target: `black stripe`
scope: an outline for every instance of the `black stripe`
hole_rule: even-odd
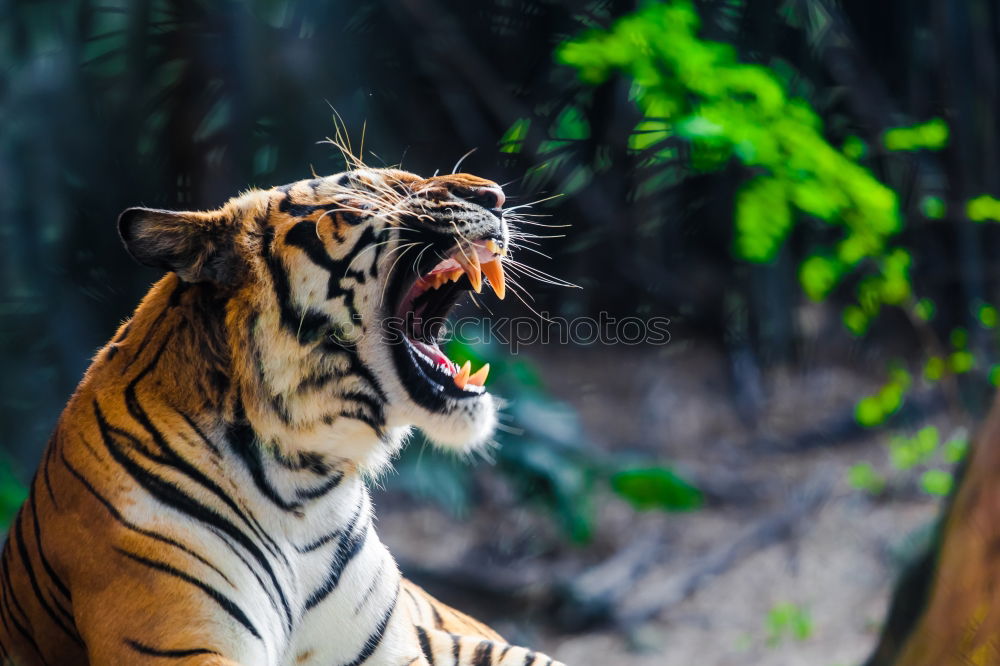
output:
[[[8,560],[11,552],[10,541],[8,540],[0,560],[0,576],[5,594],[0,594],[0,604],[2,604],[7,616],[14,627],[34,650],[44,665],[48,666],[48,662],[45,658],[38,644],[32,634],[14,615],[11,611],[10,602],[14,606],[29,625],[28,616],[16,596],[10,576],[10,572]],[[16,520],[21,519],[19,513]]]
[[[341,530],[338,529],[313,541],[305,546],[295,546],[298,552],[303,554],[314,551],[325,545],[334,539],[338,538],[341,534]]]
[[[36,502],[34,492],[32,492],[28,498],[33,520],[34,534],[39,557],[44,569],[56,587],[67,600],[71,597],[68,586],[64,583],[51,565],[45,553],[42,541],[40,524],[38,519]]]
[[[214,442],[211,441],[208,437],[188,414],[176,409],[175,410],[195,432],[206,446],[216,455],[221,457],[221,452]]]
[[[97,500],[106,508],[113,518],[126,528],[149,538],[174,547],[188,554],[214,571],[229,584],[235,587],[232,581],[215,565],[204,557],[182,543],[177,541],[172,538],[139,526],[126,519],[109,500],[102,496],[90,482],[77,470],[71,465],[63,454],[62,461],[70,472],[91,494]]]
[[[472,666],[491,666],[493,653],[493,643],[489,641],[481,641],[477,647],[474,653],[472,661]]]
[[[117,343],[121,343],[127,336],[131,328],[131,321],[123,325],[120,332],[116,338],[114,338],[112,342]]]
[[[281,325],[300,342],[311,343],[316,341],[327,328],[332,324],[325,315],[314,310],[302,313],[292,304],[290,283],[287,271],[281,259],[273,253],[274,229],[268,226],[264,232],[264,240],[262,248],[262,256],[269,271],[279,308]]]
[[[369,426],[373,431],[377,437],[381,438],[384,434],[381,422],[374,419],[363,411],[357,409],[353,410],[341,410],[335,415],[328,415],[322,420],[328,425],[333,424],[337,418],[344,418],[359,421]]]
[[[258,524],[249,510],[240,508],[233,499],[214,481],[206,476],[204,472],[179,455],[170,445],[166,438],[154,425],[139,401],[136,392],[138,383],[156,367],[172,336],[172,332],[165,337],[152,361],[128,383],[124,392],[127,409],[131,416],[138,421],[169,460],[157,460],[157,462],[173,467],[209,491],[226,504],[257,537],[262,540],[271,552],[287,562],[277,545]]]
[[[535,652],[529,650],[525,656],[524,662],[524,666],[532,666],[535,662],[538,656]]]
[[[83,643],[77,633],[76,628],[66,623],[65,619],[50,605],[43,594],[34,569],[32,565],[23,533],[24,516],[22,511],[14,529],[11,533],[9,538],[16,543],[16,547],[22,562],[22,568],[27,574],[31,587],[40,606],[58,627],[77,644],[83,647]]]
[[[437,609],[434,604],[430,604],[430,606],[434,620],[434,624],[435,628],[440,629],[444,626],[444,621],[442,617]]]
[[[286,244],[302,249],[312,262],[329,273],[327,295],[328,300],[350,292],[350,310],[354,309],[354,294],[352,289],[341,286],[339,281],[350,276],[362,285],[366,280],[365,273],[356,269],[351,266],[360,253],[377,242],[373,227],[367,227],[347,253],[340,259],[333,259],[328,253],[322,240],[318,236],[316,223],[311,221],[301,221],[294,226],[286,233],[285,240]],[[377,265],[377,254],[372,260]]]
[[[236,514],[247,528],[259,539],[270,552],[278,557],[287,565],[288,560],[274,541],[260,525],[249,509],[239,507],[233,499],[215,482],[206,476],[204,472],[186,460],[175,451],[164,436],[152,423],[148,415],[136,396],[137,384],[157,365],[173,334],[172,330],[164,339],[159,349],[149,364],[128,383],[125,390],[126,407],[130,414],[144,427],[163,453],[169,457],[169,461],[148,456],[156,462],[175,468],[211,492]],[[132,438],[136,444],[141,446],[138,441]]]
[[[295,501],[290,502],[281,497],[279,492],[271,483],[266,474],[263,457],[263,450],[251,425],[241,418],[242,406],[237,406],[237,421],[227,426],[226,438],[230,447],[247,468],[258,491],[273,504],[284,511],[289,512],[298,511],[302,506],[301,502]]]
[[[359,666],[369,659],[382,642],[388,624],[397,606],[399,590],[398,584],[390,606],[386,611],[373,632],[366,639],[362,649],[357,657],[344,666]]]
[[[59,442],[59,430],[57,429],[48,442],[42,463],[42,479],[51,502],[58,509],[60,508],[55,496],[50,476],[50,470],[51,460],[54,455]]]
[[[46,574],[65,599],[71,600],[70,592],[68,588],[55,571],[45,553],[44,546],[42,541],[40,524],[38,518],[34,489],[28,497],[32,515],[36,548],[41,563]],[[70,626],[74,628],[74,633],[78,634],[72,613],[56,597],[52,596],[53,605],[63,616]]]
[[[449,633],[453,643],[452,652],[456,666],[460,664],[460,655],[461,651],[460,636],[453,633]]]
[[[370,598],[377,588],[379,583],[380,583],[385,566],[385,560],[383,559],[380,563],[378,568],[372,577],[372,581],[368,587],[359,599],[354,608],[354,613],[356,616],[367,603]]]
[[[419,625],[415,627],[418,637],[421,649],[425,657],[430,664],[434,666],[435,662],[429,637],[425,629]]]
[[[192,585],[201,590],[214,601],[228,614],[247,629],[256,638],[263,640],[262,636],[244,612],[230,599],[214,588],[187,574],[165,563],[149,559],[117,547],[114,549],[126,557],[155,570],[171,575]]]
[[[137,346],[132,356],[123,367],[121,371],[122,376],[126,373],[133,363],[137,361],[142,354],[153,335],[160,331],[160,324],[170,310],[172,309],[168,298],[168,305],[162,309],[150,325],[146,329],[145,334],[140,342]],[[181,286],[181,282],[178,277],[174,290],[175,291]]]
[[[287,214],[293,217],[305,217],[317,211],[334,211],[343,207],[343,203],[337,202],[318,204],[300,204],[293,201],[289,193],[291,188],[283,186],[276,189],[285,193],[286,196],[279,203],[279,211]]]
[[[158,649],[141,643],[132,639],[124,639],[125,644],[138,653],[148,656],[177,659],[191,656],[202,655],[211,655],[222,656],[219,652],[203,648],[183,649]]]
[[[270,562],[255,542],[235,525],[213,509],[199,502],[173,484],[141,466],[116,445],[113,439],[114,434],[122,435],[122,431],[112,428],[105,420],[96,400],[94,407],[99,427],[105,446],[114,459],[152,496],[160,502],[205,524],[220,531],[241,545],[260,565],[268,576],[280,601],[285,617],[286,625],[289,629],[292,624],[292,616],[290,607]],[[248,518],[234,507],[234,511],[246,523]],[[269,593],[265,590],[270,601],[277,607],[276,603]]]
[[[325,476],[336,470],[335,468],[324,461],[322,454],[314,452],[295,452],[293,456],[288,456],[276,450],[274,456],[274,460],[281,466],[286,469],[294,471],[307,470],[319,476]]]
[[[305,489],[301,489],[296,492],[296,497],[301,500],[306,501],[310,501],[318,499],[330,492],[337,487],[338,487],[343,478],[343,472],[338,472],[316,487]]]
[[[406,588],[404,591],[411,601],[415,609],[418,614],[418,620],[422,622],[423,620],[424,613],[423,609],[415,596],[410,589]]]
[[[310,610],[320,603],[336,588],[345,569],[365,544],[370,527],[370,523],[366,522],[363,528],[355,533],[355,527],[360,516],[364,502],[364,495],[359,502],[357,508],[348,525],[344,530],[337,548],[332,558],[330,571],[325,581],[306,601],[305,609]]]
[[[379,399],[384,403],[388,400],[387,396],[380,383],[369,368],[361,360],[356,352],[348,352],[348,357],[350,365],[349,370],[349,374],[359,375],[375,392]]]
[[[513,646],[507,643],[503,649],[500,654],[497,660],[498,663],[502,663],[505,657],[509,651]]]

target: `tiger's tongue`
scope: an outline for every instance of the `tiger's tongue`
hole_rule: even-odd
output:
[[[429,358],[436,363],[455,370],[455,364],[449,359],[443,353],[436,345],[431,345],[421,341],[410,338],[410,342]]]

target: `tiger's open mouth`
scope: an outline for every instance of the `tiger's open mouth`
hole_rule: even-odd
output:
[[[432,410],[441,410],[445,398],[458,399],[472,398],[482,394],[489,371],[488,363],[473,372],[469,361],[461,366],[447,357],[440,347],[441,338],[449,312],[470,289],[480,294],[485,281],[501,300],[506,295],[502,257],[505,253],[494,239],[457,245],[446,257],[426,270],[420,270],[396,305],[394,321],[402,334],[393,348],[396,367],[404,387],[416,402]]]

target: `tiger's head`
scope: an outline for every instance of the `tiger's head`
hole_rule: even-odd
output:
[[[418,426],[435,444],[457,451],[472,451],[489,440],[496,422],[494,400],[483,387],[486,372],[458,366],[443,353],[437,341],[443,319],[464,294],[488,286],[502,299],[505,293],[504,266],[510,236],[502,212],[505,196],[497,183],[464,173],[424,178],[399,170],[366,168],[241,195],[214,212],[180,212],[131,207],[119,218],[119,232],[130,254],[141,263],[174,272],[183,283],[220,294],[223,312],[205,314],[217,317],[226,340],[228,371],[223,410],[229,420],[246,420],[261,441],[287,454],[316,453],[356,463],[364,469],[380,468],[400,446],[411,426]]]

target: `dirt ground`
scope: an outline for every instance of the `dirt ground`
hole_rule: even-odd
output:
[[[850,666],[861,663],[871,649],[885,612],[892,583],[903,561],[914,553],[937,511],[939,501],[917,490],[911,479],[897,477],[893,492],[876,499],[850,487],[846,480],[849,467],[864,460],[888,472],[886,432],[865,434],[842,428],[858,398],[878,389],[882,364],[850,364],[871,370],[871,375],[842,367],[816,367],[803,372],[773,371],[765,374],[749,408],[734,400],[724,355],[710,349],[610,350],[548,349],[535,357],[554,394],[577,408],[594,446],[605,450],[644,453],[674,465],[708,492],[708,506],[690,514],[638,513],[609,494],[598,497],[597,535],[588,547],[569,546],[544,514],[519,504],[487,468],[477,475],[487,502],[457,521],[440,509],[390,492],[377,498],[381,536],[409,573],[443,572],[435,587],[433,574],[427,586],[445,600],[485,617],[510,639],[540,648],[571,665],[706,666],[765,664],[772,666]],[[623,590],[614,600],[616,624],[602,623],[569,632],[562,609],[546,604],[546,595],[571,583]],[[788,603],[805,619],[807,635],[775,634],[768,617]],[[510,600],[478,589],[477,575],[493,577],[517,590]],[[956,429],[942,415],[928,415],[946,437]]]

